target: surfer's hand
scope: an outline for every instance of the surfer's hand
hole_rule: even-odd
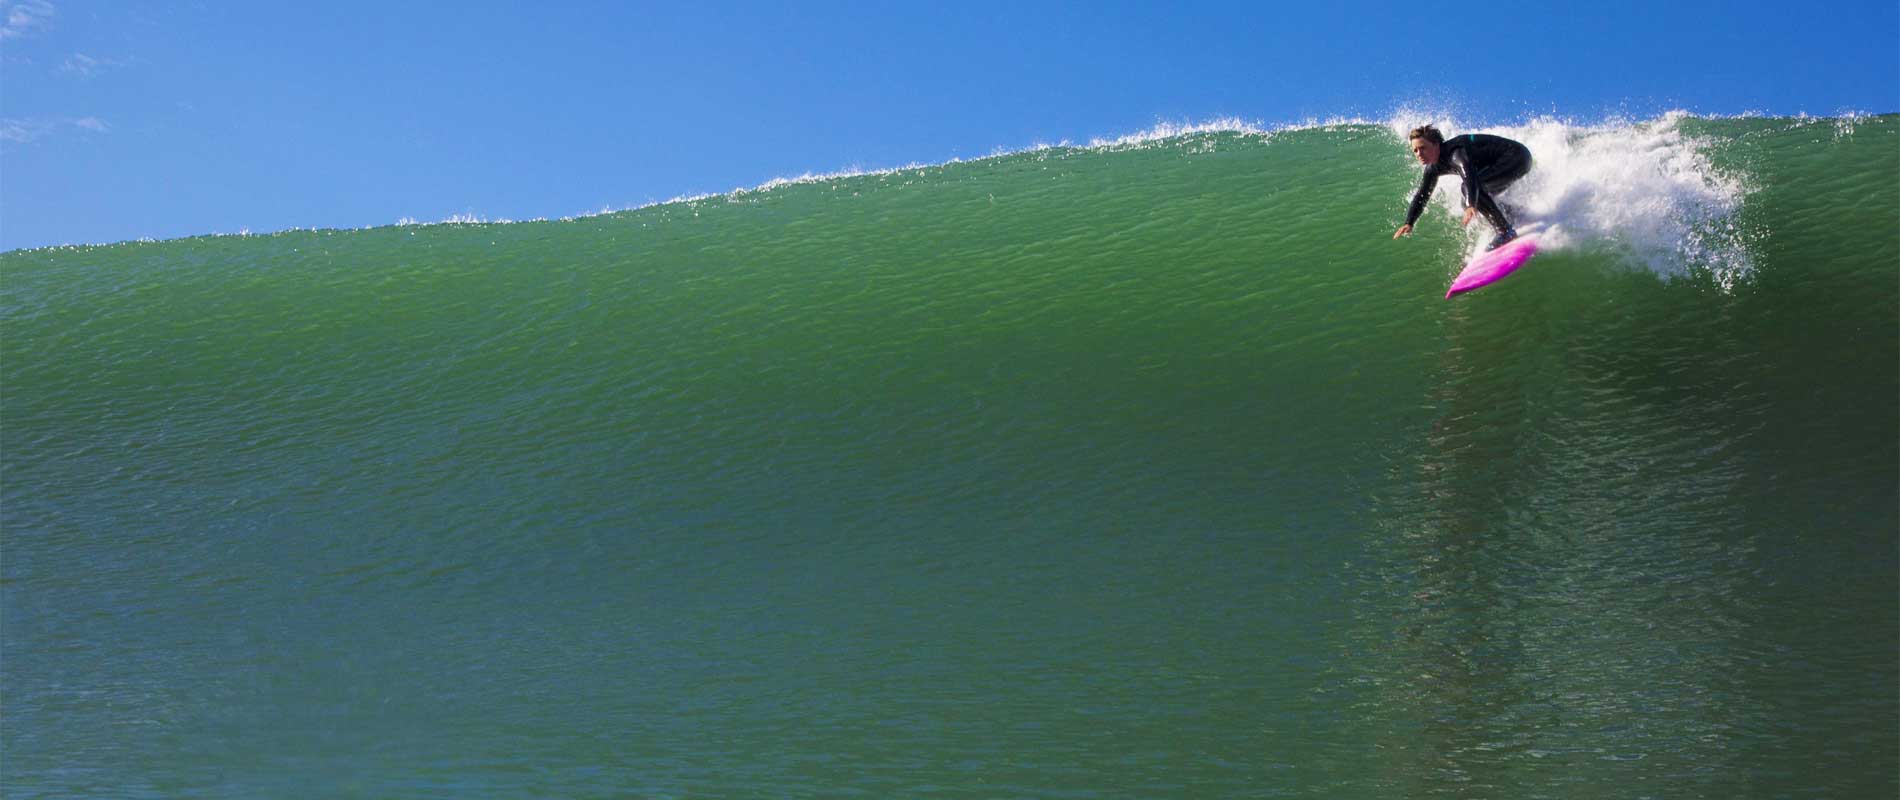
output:
[[[1406,224],[1398,228],[1392,238],[1397,239],[1403,236],[1409,235],[1412,229],[1412,225]]]
[[[1461,222],[1461,226],[1468,226],[1473,220],[1477,212],[1476,207],[1467,207],[1464,211],[1463,218]]]

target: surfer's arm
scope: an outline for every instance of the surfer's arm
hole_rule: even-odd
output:
[[[1422,214],[1438,180],[1438,174],[1433,170],[1429,168],[1425,170],[1424,176],[1410,203],[1405,220],[1404,227],[1408,229],[1415,223]]]

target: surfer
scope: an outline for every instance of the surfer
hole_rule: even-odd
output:
[[[1422,180],[1410,203],[1405,223],[1393,234],[1395,239],[1409,234],[1422,213],[1441,175],[1456,174],[1461,178],[1465,209],[1461,225],[1468,226],[1478,213],[1498,232],[1487,245],[1486,250],[1494,249],[1519,235],[1493,197],[1529,172],[1533,161],[1529,149],[1521,143],[1499,136],[1484,134],[1465,134],[1446,141],[1441,132],[1430,124],[1411,130],[1408,139],[1410,148],[1424,168]]]

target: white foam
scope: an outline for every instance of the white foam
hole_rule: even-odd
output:
[[[1093,149],[1116,149],[1159,142],[1182,137],[1210,133],[1235,133],[1261,136],[1268,135],[1272,132],[1258,122],[1252,122],[1232,117],[1228,117],[1200,123],[1162,121],[1143,131],[1112,137],[1099,137],[1091,139],[1088,148]]]
[[[1498,197],[1523,233],[1537,232],[1542,249],[1589,248],[1617,252],[1627,260],[1666,278],[1702,272],[1727,289],[1752,273],[1747,237],[1735,219],[1749,187],[1742,178],[1715,168],[1704,153],[1706,143],[1680,130],[1687,113],[1673,112],[1649,121],[1611,120],[1587,125],[1547,117],[1515,125],[1462,126],[1449,116],[1403,112],[1386,125],[1400,139],[1413,127],[1431,119],[1447,136],[1471,132],[1499,134],[1525,143],[1533,152],[1534,166],[1527,176]],[[1441,181],[1434,200],[1449,213],[1461,214],[1462,202],[1456,178]],[[1474,252],[1492,234],[1486,226],[1474,222],[1470,229]]]
[[[1113,137],[1098,137],[1091,140],[1087,147],[1094,150],[1113,150],[1168,142],[1177,139],[1211,133],[1230,133],[1267,139],[1286,132],[1332,129],[1349,126],[1376,125],[1380,123],[1354,117],[1311,118],[1274,125],[1232,117],[1226,117],[1204,122],[1174,122],[1162,121],[1145,130]]]
[[[1017,148],[998,147],[985,157],[971,159],[972,163],[1025,154],[1067,149],[1120,150],[1167,143],[1182,138],[1212,133],[1229,133],[1265,137],[1289,131],[1333,128],[1342,126],[1376,124],[1361,119],[1349,118],[1310,119],[1274,126],[1233,117],[1225,117],[1203,122],[1182,122],[1160,121],[1147,129],[1111,137],[1095,137],[1086,145],[1079,146],[1066,139],[1054,143],[1040,142]],[[688,204],[717,199],[731,199],[792,186],[827,183],[856,178],[890,176],[966,163],[964,159],[952,158],[942,162],[914,162],[898,167],[866,168],[860,166],[825,172],[808,172],[788,177],[776,177],[751,187],[740,187],[727,191],[678,196],[670,199],[617,208],[607,208],[566,218],[575,219],[676,204]]]

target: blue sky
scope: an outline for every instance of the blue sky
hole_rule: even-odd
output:
[[[1234,117],[1268,124],[1344,116],[1385,119],[1402,106],[1456,109],[1461,118],[1508,122],[1543,113],[1588,120],[1682,109],[1704,114],[1900,112],[1900,2],[1536,3],[1486,13],[1500,4],[1311,2],[1108,3],[652,3],[120,2],[0,0],[0,249],[308,227],[356,227],[455,217],[553,218],[759,184],[778,176],[984,156],[999,149],[1133,133],[1161,123]]]

